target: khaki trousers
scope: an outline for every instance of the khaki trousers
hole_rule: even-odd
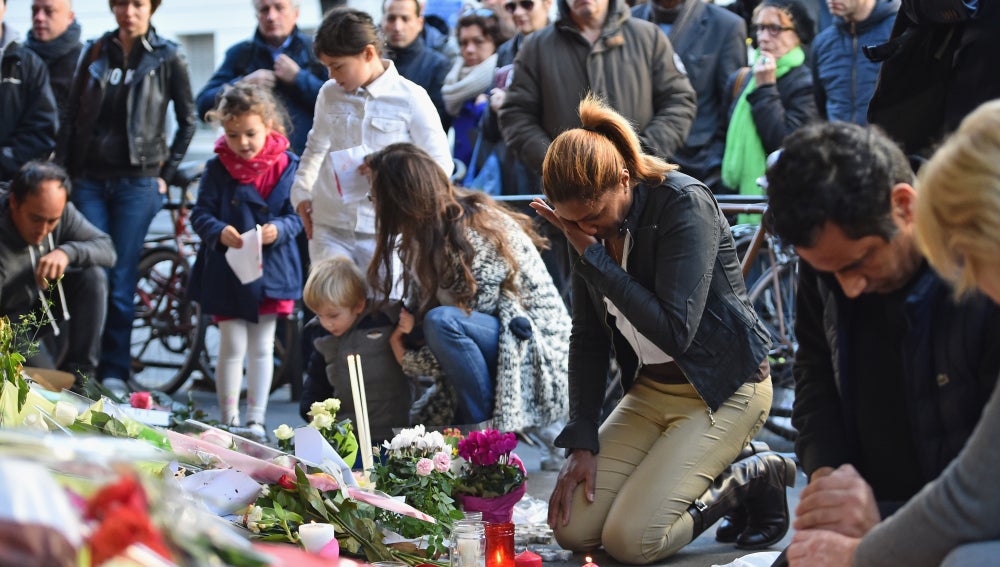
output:
[[[578,486],[574,494],[569,525],[555,528],[556,539],[562,547],[576,551],[591,550],[601,546],[616,560],[631,564],[653,563],[673,554],[693,539],[692,519],[687,510],[760,430],[769,412],[772,395],[771,378],[758,383],[746,383],[712,414],[691,384],[663,384],[641,376],[600,428],[595,497],[593,504],[586,502],[583,483]]]

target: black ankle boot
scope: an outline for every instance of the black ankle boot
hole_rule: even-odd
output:
[[[737,538],[737,545],[751,527],[750,535],[754,544],[765,546],[780,540],[788,530],[787,502],[784,496],[784,485],[793,486],[795,478],[795,465],[791,460],[772,452],[753,455],[735,462],[720,474],[706,492],[689,507],[688,511],[693,521],[693,537],[696,537],[725,515],[730,514],[747,504],[748,526]],[[769,523],[765,526],[765,516],[761,514],[759,508],[776,496],[774,490],[775,485],[781,489],[780,503],[785,513],[780,524]],[[748,506],[752,501],[758,509]],[[779,536],[770,542],[774,535]],[[767,539],[761,539],[762,533]]]
[[[735,543],[737,539],[747,526],[747,516],[745,506],[738,506],[736,509],[724,516],[716,532],[715,537],[716,541],[723,543]],[[758,441],[753,441],[744,448],[736,458],[734,462],[744,459],[754,454],[770,451],[770,449],[766,443]]]
[[[748,496],[745,506],[747,512],[746,519],[746,527],[736,540],[736,548],[752,550],[770,547],[782,539],[789,529],[789,513],[787,504],[786,487],[793,487],[795,483],[796,466],[792,460],[773,452],[756,455],[766,464],[767,472],[762,481]]]
[[[740,535],[745,529],[747,525],[746,509],[741,505],[728,514],[724,516],[719,526],[716,531],[715,540],[721,543],[735,543]]]

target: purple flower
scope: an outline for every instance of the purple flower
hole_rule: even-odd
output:
[[[447,453],[443,452],[439,452],[435,454],[433,459],[434,469],[442,473],[446,472],[450,469],[451,463],[451,458]]]
[[[426,458],[421,458],[416,465],[416,471],[417,475],[422,476],[428,476],[434,470],[435,466],[434,462],[430,459]]]

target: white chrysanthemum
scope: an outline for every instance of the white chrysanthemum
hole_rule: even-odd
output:
[[[329,398],[324,401],[324,406],[329,412],[334,413],[338,412],[341,406],[340,400],[336,398]]]

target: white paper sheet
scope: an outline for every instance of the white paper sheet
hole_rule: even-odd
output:
[[[337,480],[342,492],[347,496],[346,490],[348,486],[358,487],[357,482],[352,473],[350,467],[317,429],[307,426],[295,429],[295,456],[300,459],[314,463]]]
[[[180,480],[180,485],[191,494],[197,495],[210,511],[217,515],[223,516],[234,513],[238,510],[245,508],[256,500],[260,490],[260,485],[247,474],[231,469],[224,470],[208,470],[195,473]]]
[[[261,226],[256,224],[256,227],[241,235],[243,242],[242,248],[229,248],[225,254],[227,262],[242,284],[248,284],[263,276],[262,253]]]
[[[370,190],[369,179],[358,172],[358,168],[362,165],[365,157],[373,151],[365,145],[361,145],[329,153],[329,162],[333,170],[337,189],[345,203],[356,204],[355,230],[362,233],[369,234],[374,232],[374,210],[366,196]]]

